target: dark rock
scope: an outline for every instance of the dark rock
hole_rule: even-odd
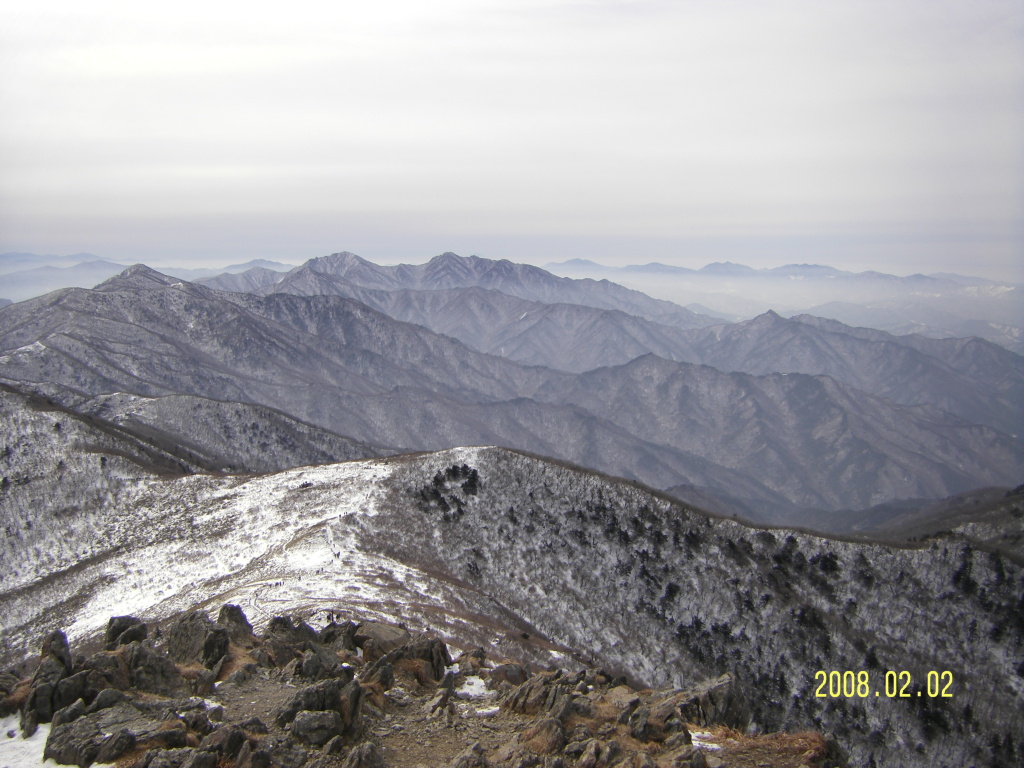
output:
[[[524,752],[513,757],[510,762],[505,763],[510,768],[542,768],[544,765],[544,760],[536,755],[528,752]]]
[[[113,689],[104,689],[99,692],[96,697],[87,709],[88,713],[93,713],[97,711],[115,706],[121,703],[130,701],[130,697],[121,691]]]
[[[354,674],[350,667],[344,666],[334,654],[317,645],[312,649],[305,652],[297,668],[297,673],[302,677],[314,680],[339,677],[351,680]]]
[[[251,679],[258,674],[259,667],[256,664],[248,663],[236,669],[228,675],[224,682],[239,685]]]
[[[570,700],[570,714],[575,714],[583,718],[588,719],[595,716],[595,705],[593,700],[588,696],[574,696]]]
[[[343,768],[386,768],[383,757],[375,744],[371,742],[364,742],[351,751],[343,764]]]
[[[281,637],[267,633],[263,638],[263,645],[252,654],[256,660],[261,666],[272,667],[283,667],[301,656],[301,651]]]
[[[214,728],[206,712],[202,710],[193,710],[182,713],[181,718],[187,729],[204,737],[212,733]]]
[[[622,760],[624,756],[624,752],[621,746],[617,740],[612,739],[603,746],[597,762],[597,768],[604,768],[607,766],[614,766]]]
[[[591,739],[586,742],[584,750],[580,755],[576,764],[576,768],[596,768],[601,755],[601,746],[599,741],[595,739]]]
[[[487,761],[485,751],[480,742],[476,742],[452,760],[450,764],[450,768],[489,768],[489,762]]]
[[[100,652],[86,659],[82,668],[91,672],[90,687],[98,691],[107,688],[126,690],[132,686],[131,674],[123,655],[120,653]]]
[[[232,641],[246,647],[251,646],[254,640],[252,627],[240,606],[226,603],[220,610],[216,623],[227,628]]]
[[[99,751],[94,760],[99,763],[111,763],[135,747],[136,741],[134,734],[127,730],[123,729],[108,736],[102,743]]]
[[[273,638],[279,642],[291,647],[298,653],[310,649],[319,642],[319,638],[315,630],[302,620],[296,625],[290,617],[277,616],[273,618],[269,623],[265,634],[264,641]]]
[[[581,738],[577,738],[575,731],[563,751],[568,756],[577,758],[585,752],[590,746],[590,742],[594,740],[588,734]]]
[[[7,696],[13,692],[20,682],[20,679],[15,675],[7,671],[0,671],[0,697]]]
[[[423,708],[424,714],[431,715],[439,714],[443,713],[449,709],[451,705],[451,700],[453,693],[451,688],[439,687],[437,691],[430,701]]]
[[[447,671],[438,685],[439,688],[454,692],[456,685],[456,675],[454,671]]]
[[[379,622],[365,622],[358,625],[353,637],[353,641],[356,647],[363,648],[369,640],[375,642],[380,651],[385,654],[409,643],[412,639],[411,634],[404,629]]]
[[[670,751],[680,747],[687,746],[692,744],[692,736],[686,728],[670,736],[664,743],[665,750]]]
[[[49,723],[53,715],[53,688],[48,682],[32,687],[21,714],[21,727],[23,734],[27,737],[33,734],[38,723]]]
[[[235,768],[270,768],[271,764],[271,756],[269,752],[263,749],[253,748],[248,740],[240,750],[235,762]]]
[[[254,716],[240,723],[239,726],[246,731],[256,734],[267,734],[269,731],[266,725],[259,718]]]
[[[288,738],[277,737],[264,739],[259,746],[270,755],[271,764],[284,768],[301,768],[306,762],[308,758],[308,752],[292,739]]]
[[[167,633],[167,653],[174,662],[182,664],[187,664],[203,660],[208,635],[217,627],[203,610],[196,610],[186,614],[174,622]],[[226,628],[220,627],[221,631],[226,632]]]
[[[214,752],[222,756],[232,758],[236,756],[246,741],[245,733],[241,728],[235,725],[224,725],[205,736],[199,746],[200,751]]]
[[[351,621],[347,621],[340,624],[332,623],[323,629],[320,633],[319,637],[320,643],[334,651],[344,650],[345,651],[355,651],[356,647],[353,639],[358,625]]]
[[[165,656],[156,652],[144,643],[135,642],[123,647],[124,658],[130,673],[132,684],[137,690],[168,696],[174,696],[183,693],[187,687],[184,680],[172,661]]]
[[[86,670],[60,680],[56,685],[53,695],[53,708],[56,712],[67,707],[80,698],[86,704],[90,703],[95,698],[97,691],[90,688],[90,671]]]
[[[566,735],[560,723],[555,718],[544,718],[527,728],[522,734],[520,740],[526,746],[538,754],[547,755],[560,751],[565,747],[567,742]]]
[[[672,768],[707,768],[707,762],[704,753],[699,749],[690,745],[681,748],[670,756],[668,763]]]
[[[203,643],[201,661],[207,668],[211,669],[225,658],[229,652],[230,638],[228,627],[214,626],[209,630]]]
[[[64,673],[61,677],[71,674],[73,667],[72,660],[66,636],[61,630],[55,630],[44,638],[41,649],[41,659],[53,658],[64,667]],[[57,680],[47,679],[47,682],[55,683]],[[32,682],[36,681],[35,675]]]
[[[29,694],[21,712],[20,724],[23,734],[27,737],[34,733],[38,724],[50,722],[54,713],[54,693],[59,682],[70,675],[73,669],[71,656],[66,637],[63,632],[56,630],[47,635],[42,641],[40,662],[31,679]]]
[[[456,661],[460,666],[460,670],[465,673],[468,669],[477,672],[484,668],[486,660],[486,652],[481,648],[475,648],[460,655]]]
[[[292,722],[299,712],[305,710],[316,712],[331,710],[335,711],[341,716],[342,724],[341,735],[354,736],[358,732],[363,693],[361,686],[355,680],[344,683],[336,679],[330,679],[298,691],[279,711],[276,719],[279,726],[283,727]]]
[[[506,682],[514,686],[522,685],[530,677],[525,668],[517,664],[511,663],[505,663],[497,666],[490,672],[489,683],[492,688],[498,687],[502,682]]]
[[[739,727],[745,724],[749,718],[746,706],[735,685],[732,675],[726,674],[717,678],[703,682],[678,694],[676,705],[680,714],[680,721],[702,725],[723,724],[733,727]]]
[[[593,735],[589,727],[582,723],[577,723],[568,734],[568,739],[570,742],[581,741],[588,741]]]
[[[122,645],[132,642],[145,640],[148,635],[148,626],[135,616],[119,616],[110,618],[104,636],[104,642],[106,650],[111,651]]]
[[[44,749],[44,758],[51,758],[62,764],[81,765],[88,766],[94,762],[108,736],[104,732],[97,718],[86,717],[77,718],[70,722],[51,728]]]
[[[343,737],[339,736],[335,736],[324,745],[321,752],[326,755],[343,755],[346,749],[345,743]]]
[[[303,742],[320,748],[333,738],[342,734],[343,724],[340,715],[335,711],[305,711],[298,712],[291,724],[291,733],[293,737]]]
[[[150,740],[157,742],[168,748],[176,748],[185,747],[188,743],[188,734],[183,723],[177,722],[171,727],[151,733],[149,736]]]
[[[420,680],[421,684],[428,682],[432,683],[443,679],[446,669],[452,665],[452,661],[446,645],[443,641],[433,638],[421,638],[391,651],[387,653],[386,659],[393,665],[402,660],[409,660],[425,662],[426,680]]]
[[[63,724],[72,722],[83,715],[87,714],[87,709],[83,700],[78,699],[71,704],[59,710],[53,715],[51,728],[57,728]]]
[[[265,668],[272,668],[276,666],[276,662],[275,659],[268,649],[264,647],[258,647],[253,649],[250,654],[257,664],[258,665]]]
[[[217,756],[209,752],[199,752],[190,748],[154,749],[147,752],[140,764],[140,768],[215,768],[217,761]]]
[[[628,718],[628,725],[632,736],[638,741],[642,743],[649,741],[655,729],[649,724],[650,714],[650,709],[645,706],[638,706]]]
[[[366,685],[379,685],[381,689],[387,691],[395,685],[393,665],[389,662],[387,657],[382,657],[364,667],[361,671],[359,676],[360,682]]]
[[[140,622],[128,628],[118,636],[116,642],[117,646],[124,645],[134,642],[140,642],[148,638],[148,625]]]
[[[573,693],[573,689],[578,681],[574,677],[566,676],[561,669],[535,675],[526,682],[503,697],[504,706],[514,712],[533,715],[543,711],[560,710]]]

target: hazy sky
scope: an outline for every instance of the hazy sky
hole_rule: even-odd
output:
[[[759,266],[811,262],[900,273],[947,270],[1024,280],[1024,8],[1019,0],[805,0],[543,1],[256,3],[21,2],[0,2],[0,252],[92,253],[122,261],[218,265],[262,257],[294,262],[346,248],[380,262],[419,261],[446,250],[539,263],[582,256],[613,264],[658,261],[690,266],[728,259]]]

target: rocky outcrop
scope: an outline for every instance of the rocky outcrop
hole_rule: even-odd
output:
[[[185,664],[200,662],[207,668],[212,668],[227,654],[230,640],[229,628],[212,622],[204,611],[194,611],[187,614],[173,624],[168,634],[167,646],[168,654],[173,661]]]
[[[330,736],[338,735],[351,739],[358,735],[360,727],[360,713],[363,700],[363,688],[355,681],[344,682],[336,678],[300,690],[287,702],[277,715],[277,724],[282,727],[292,724],[303,712],[307,713],[302,729],[309,729],[314,722],[317,728],[326,723],[326,719],[310,719],[308,714],[331,712],[337,717],[330,722],[337,724]],[[326,743],[329,737],[320,743]]]
[[[378,622],[364,622],[357,626],[353,636],[353,641],[356,646],[375,658],[395,650],[408,643],[412,638],[409,632],[402,628]]]
[[[145,643],[134,642],[123,648],[122,656],[129,672],[132,687],[138,690],[166,696],[180,695],[187,690],[187,684],[173,661],[165,655],[158,652]]]
[[[217,624],[227,629],[230,641],[245,647],[251,647],[254,639],[253,628],[239,605],[227,604],[220,609],[218,616]]]
[[[215,626],[201,610],[187,613],[172,623],[163,646],[148,638],[119,644],[117,639],[145,624],[128,616],[112,619],[103,639],[108,650],[74,662],[62,633],[46,636],[35,675],[23,681],[3,680],[8,689],[28,686],[24,717],[53,719],[43,754],[58,763],[86,767],[99,762],[134,768],[387,768],[389,755],[410,753],[422,764],[460,768],[721,768],[728,746],[708,751],[690,730],[743,724],[738,687],[729,674],[685,689],[635,690],[618,677],[589,668],[535,672],[506,659],[491,660],[482,649],[467,650],[454,664],[447,645],[437,637],[413,636],[373,660],[349,654],[361,625],[374,627],[358,640],[382,648],[403,636],[384,623],[332,624],[319,633],[304,621],[277,616],[262,636],[255,635],[240,608],[230,606]],[[190,675],[202,658],[209,638],[224,633],[234,639],[209,676],[231,665],[235,670],[201,698],[181,695],[201,679]],[[797,742],[808,768],[843,765],[821,737]],[[238,662],[269,644],[295,657],[284,666]],[[312,668],[323,674],[332,669],[340,673],[307,685]],[[173,664],[170,654],[187,662],[184,668]]]
[[[119,646],[133,642],[146,640],[148,636],[148,628],[146,624],[136,617],[130,616],[119,616],[110,618],[104,637],[105,648],[109,651],[114,650]]]
[[[206,709],[206,703],[199,699],[191,699],[154,703],[136,699],[125,698],[109,707],[86,709],[77,702],[57,715],[46,742],[44,756],[59,763],[84,766],[97,762],[112,762],[138,747],[148,748],[153,760],[161,752],[186,748],[191,740],[194,744],[201,734],[195,727],[196,722],[208,722],[206,717],[196,717]],[[160,759],[165,761],[173,758],[168,756]]]
[[[21,729],[26,736],[34,733],[39,723],[49,723],[54,713],[54,700],[58,685],[72,673],[73,667],[66,635],[57,629],[44,638],[41,649],[40,661],[31,679],[28,697],[21,711]]]

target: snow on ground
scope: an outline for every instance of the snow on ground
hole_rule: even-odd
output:
[[[280,572],[295,574],[301,582],[301,574],[331,566],[337,579],[347,575],[356,583],[366,568],[339,571],[323,523],[334,520],[342,533],[363,515],[375,515],[375,494],[392,470],[384,460],[299,468],[268,476],[223,478],[198,475],[171,481],[159,480],[143,481],[115,507],[104,512],[101,554],[72,568],[47,573],[38,561],[35,590],[12,590],[0,596],[0,637],[18,647],[11,632],[32,643],[40,625],[63,627],[72,642],[102,630],[111,615],[133,614],[153,620],[207,601],[223,582],[238,584],[243,575],[257,588],[280,579]],[[315,533],[316,546],[306,538]],[[52,612],[64,603],[66,611]],[[343,544],[353,537],[342,535]]]
[[[331,566],[332,554],[321,529],[321,547],[294,541],[310,528],[332,518],[350,518],[363,514],[373,514],[372,490],[388,472],[375,462],[359,462],[293,470],[218,487],[195,489],[195,499],[178,507],[180,517],[159,523],[171,534],[178,525],[201,531],[199,536],[156,536],[156,540],[97,566],[98,590],[69,627],[69,638],[78,638],[100,630],[112,614],[151,614],[158,605],[168,610],[156,610],[160,616],[205,600],[209,595],[196,594],[195,586],[233,577],[267,559],[278,560],[285,571],[306,572]],[[199,478],[197,484],[209,482],[208,478]],[[149,487],[157,492],[157,483]]]
[[[28,739],[21,739],[18,714],[0,719],[0,768],[36,768],[40,766],[58,766],[53,759],[43,760],[43,751],[50,729],[50,724],[40,725],[34,735]]]
[[[200,474],[173,480],[145,479],[103,514],[101,539],[94,550],[100,554],[73,567],[50,571],[40,559],[25,566],[35,569],[35,588],[0,594],[0,640],[27,653],[37,644],[40,627],[64,629],[72,643],[101,632],[112,615],[134,615],[152,622],[198,606],[215,613],[224,602],[240,604],[258,630],[274,615],[345,612],[368,619],[393,620],[397,614],[424,626],[436,626],[440,616],[456,624],[470,620],[481,607],[479,594],[468,597],[462,583],[359,547],[364,533],[370,529],[397,463],[382,459],[298,468],[270,475],[219,477]],[[440,464],[476,463],[481,449],[463,448],[442,452]]]
[[[709,732],[691,730],[690,732],[693,745],[702,749],[715,751],[722,749],[721,744],[717,743],[714,736]]]
[[[455,690],[456,702],[456,709],[461,717],[494,717],[499,711],[499,706],[495,703],[497,692],[487,688],[486,683],[481,677],[474,675],[466,677],[462,685]]]

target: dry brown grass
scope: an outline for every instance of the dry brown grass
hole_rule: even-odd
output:
[[[247,649],[232,642],[229,645],[228,655],[218,674],[217,681],[223,681],[233,672],[247,664],[255,664],[256,660],[251,655]]]
[[[826,757],[828,749],[825,738],[817,732],[778,733],[750,736],[722,726],[702,727],[690,724],[689,728],[694,731],[710,733],[714,742],[721,745],[721,749],[714,752],[731,768],[759,768],[766,765],[775,768],[800,768],[817,766]]]
[[[9,712],[13,713],[21,710],[28,698],[30,691],[31,682],[30,678],[26,678],[18,683],[14,690],[0,701],[0,712]]]

